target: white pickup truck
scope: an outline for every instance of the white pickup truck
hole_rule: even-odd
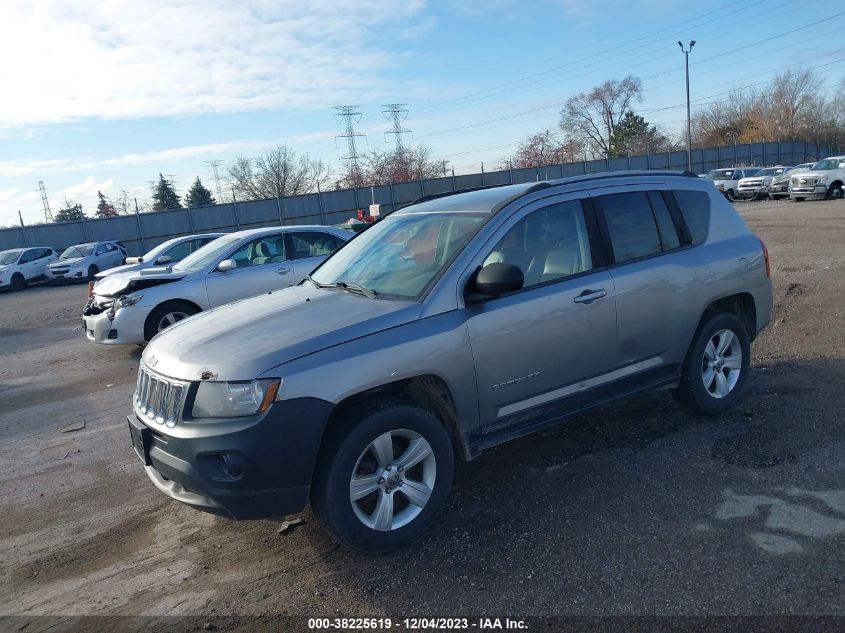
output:
[[[792,201],[801,201],[807,199],[823,199],[842,198],[845,184],[845,154],[826,158],[814,164],[811,170],[790,177],[789,196]]]

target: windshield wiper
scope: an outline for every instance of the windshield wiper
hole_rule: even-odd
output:
[[[310,274],[305,274],[304,279],[312,283],[317,289],[332,288],[337,287],[333,284],[323,284],[313,279]]]
[[[375,299],[377,296],[377,291],[364,287],[356,282],[348,281],[350,282],[345,282],[341,281],[336,283],[336,287],[349,291],[355,291],[371,299]]]
[[[356,292],[365,296],[371,299],[375,299],[377,295],[376,291],[362,286],[356,282],[349,281],[349,282],[340,281],[333,284],[323,284],[313,279],[310,274],[306,274],[304,279],[312,283],[317,289],[337,289]]]

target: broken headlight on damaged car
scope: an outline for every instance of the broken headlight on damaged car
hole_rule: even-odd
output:
[[[138,303],[143,297],[143,295],[137,294],[130,294],[119,297],[115,302],[115,308],[122,308],[132,306]]]
[[[281,384],[281,379],[259,379],[251,381],[224,382],[204,381],[199,384],[194,401],[192,412],[192,418],[225,418],[249,416],[265,412],[276,398]]]

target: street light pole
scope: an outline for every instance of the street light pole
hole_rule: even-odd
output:
[[[690,40],[689,47],[686,51],[681,41],[678,41],[678,44],[685,56],[686,93],[687,117],[687,143],[688,165],[688,170],[692,171],[691,137],[691,124],[690,101],[689,76],[689,54],[696,42],[695,40]]]

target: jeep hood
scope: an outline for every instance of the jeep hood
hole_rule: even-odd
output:
[[[150,268],[139,271],[121,272],[110,274],[95,284],[94,291],[95,295],[114,297],[125,295],[136,291],[155,286],[178,281],[184,278],[188,273],[184,271],[178,271],[166,268]]]
[[[372,299],[342,291],[297,286],[229,304],[200,314],[172,326],[154,338],[144,351],[142,361],[164,375],[183,380],[199,380],[202,374],[208,372],[211,380],[251,380],[279,365],[308,354],[389,328],[404,324],[418,317],[423,306],[415,302]]]

